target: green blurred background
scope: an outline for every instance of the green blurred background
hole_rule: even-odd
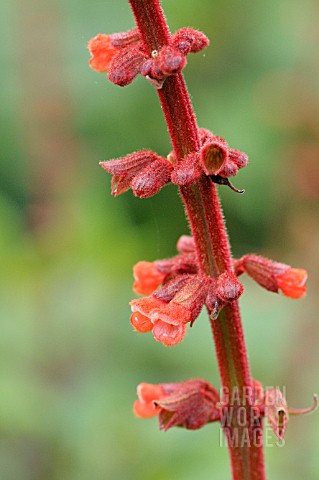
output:
[[[114,158],[145,147],[165,156],[171,148],[154,89],[141,77],[124,90],[107,82],[105,76],[88,69],[87,41],[97,33],[122,31],[134,25],[127,1],[41,0],[0,0],[1,107],[0,244],[0,476],[1,480],[101,480],[108,479],[147,480],[230,479],[226,447],[219,447],[219,428],[214,424],[194,433],[180,429],[159,433],[156,420],[136,420],[131,411],[138,382],[172,382],[200,376],[219,386],[218,374],[208,321],[203,313],[183,343],[171,349],[133,332],[128,321],[132,265],[141,259],[150,260],[174,255],[176,239],[188,229],[175,185],[164,188],[156,197],[146,200],[135,199],[130,192],[114,200],[110,194],[110,177],[97,165],[100,160]],[[251,163],[233,180],[237,187],[247,189],[244,197],[219,187],[235,257],[252,251],[309,270],[308,296],[298,302],[266,292],[245,278],[246,291],[241,301],[244,325],[253,373],[265,385],[286,386],[288,401],[293,407],[308,407],[318,386],[318,376],[319,160],[319,88],[318,25],[319,5],[317,0],[242,0],[162,0],[172,30],[188,25],[202,30],[211,38],[211,46],[203,53],[191,56],[185,74],[200,124],[226,138],[231,146],[247,152]],[[318,434],[318,414],[290,419],[284,448],[275,447],[273,438],[266,452],[269,479],[319,479]]]

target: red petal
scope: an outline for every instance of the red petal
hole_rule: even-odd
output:
[[[289,268],[282,274],[276,277],[279,289],[281,290],[283,294],[291,298],[297,299],[303,297],[306,293],[306,285],[305,285],[308,275],[306,270],[302,269]]]
[[[165,397],[166,395],[165,391],[161,385],[145,383],[142,383],[138,385],[137,389],[137,393],[138,397],[141,402],[146,403],[153,402],[154,400],[158,400]]]
[[[89,61],[89,64],[91,68],[99,72],[104,72],[108,70],[113,59],[118,53],[118,49],[113,46],[110,36],[105,34],[98,34],[88,42],[88,48],[92,57]]]
[[[153,328],[153,324],[149,318],[139,312],[133,312],[130,318],[130,321],[132,325],[135,330],[141,333],[145,333],[151,331]]]
[[[184,307],[178,303],[171,302],[169,303],[164,303],[161,307],[153,309],[150,313],[150,317],[153,322],[160,320],[165,323],[176,326],[190,322],[192,312]]]
[[[144,315],[150,317],[150,313],[156,308],[159,308],[167,304],[164,302],[158,299],[153,296],[148,297],[133,300],[130,302],[132,313],[139,312]]]
[[[134,402],[133,407],[133,411],[136,416],[142,418],[150,418],[157,415],[160,411],[160,407],[156,406],[152,403],[143,403],[138,400]]]
[[[177,326],[159,320],[154,323],[153,333],[154,337],[157,341],[162,343],[166,346],[172,346],[177,344],[182,341],[186,333],[186,328],[184,324],[177,325]]]
[[[166,275],[158,271],[156,267],[153,262],[139,261],[133,268],[133,274],[135,281],[133,285],[133,289],[137,294],[146,295],[153,293],[162,282]]]

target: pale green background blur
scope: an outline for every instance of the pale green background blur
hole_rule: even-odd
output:
[[[171,350],[155,342],[150,335],[135,334],[130,327],[128,302],[131,298],[131,265],[142,259],[149,260],[174,255],[176,239],[188,230],[175,186],[166,187],[158,196],[147,200],[135,199],[130,192],[116,199],[110,197],[110,178],[97,163],[146,147],[165,156],[171,148],[154,89],[141,77],[124,90],[107,82],[105,76],[88,69],[87,41],[97,33],[122,31],[134,25],[126,0],[0,0],[1,61],[0,120],[1,129],[0,232],[0,480],[149,480],[230,479],[227,450],[219,446],[219,425],[210,425],[195,433],[179,429],[159,433],[156,420],[136,420],[131,411],[138,382],[172,382],[200,376],[219,386],[214,350],[207,319],[203,313],[183,343]],[[319,7],[318,0],[197,0],[162,0],[172,30],[188,25],[203,30],[212,40],[206,52],[191,56],[185,73],[200,125],[226,138],[231,146],[247,152],[251,163],[233,180],[236,187],[247,189],[244,197],[219,187],[235,257],[252,251],[309,270],[309,295],[298,302],[266,292],[245,278],[246,291],[241,301],[246,338],[254,377],[268,385],[285,386],[291,407],[307,407],[312,401],[313,391],[318,391],[319,147],[319,35],[318,27]],[[284,448],[275,447],[273,436],[266,451],[269,479],[314,480],[319,478],[318,437],[319,414],[290,419]]]

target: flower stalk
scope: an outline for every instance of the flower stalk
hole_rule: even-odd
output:
[[[239,169],[247,165],[248,160],[245,154],[229,147],[225,140],[198,126],[182,72],[188,54],[198,52],[210,44],[205,34],[189,28],[183,28],[171,35],[159,0],[129,0],[138,28],[128,32],[110,35],[99,34],[88,43],[91,54],[90,66],[98,71],[108,71],[108,79],[119,86],[128,86],[138,73],[145,77],[157,92],[167,125],[173,149],[166,159],[150,151],[136,152],[116,160],[101,162],[101,166],[112,175],[112,193],[116,196],[131,188],[135,196],[145,198],[156,194],[165,184],[172,182],[178,185],[193,237],[181,237],[177,246],[180,254],[170,259],[153,262],[139,262],[134,268],[134,289],[136,293],[150,296],[131,301],[132,314],[131,323],[134,329],[142,333],[152,332],[155,339],[167,346],[173,346],[182,341],[186,333],[186,324],[195,322],[204,304],[207,309],[212,330],[222,387],[220,397],[216,389],[203,380],[197,379],[175,384],[141,384],[138,389],[139,400],[135,403],[134,412],[143,418],[159,415],[160,428],[166,430],[174,426],[195,429],[214,421],[220,420],[227,440],[231,463],[233,480],[265,480],[263,441],[263,417],[266,416],[278,438],[282,439],[288,419],[288,405],[280,392],[263,390],[260,384],[252,379],[245,342],[238,301],[244,289],[236,277],[246,273],[263,287],[273,292],[281,291],[292,298],[299,298],[305,294],[306,272],[254,255],[246,255],[237,261],[232,258],[216,184],[228,185],[236,191],[227,178],[235,175]],[[233,414],[228,417],[229,408]]]
[[[180,191],[188,216],[190,225],[195,242],[199,266],[202,272],[215,278],[226,270],[232,272],[232,262],[229,244],[215,185],[211,183],[207,177],[202,177],[198,184],[190,187],[181,187]],[[217,319],[211,322],[222,385],[230,392],[236,387],[242,393],[252,391],[252,382],[238,303],[236,302],[226,305]],[[189,154],[197,151],[199,147],[199,135],[195,116],[183,77],[181,73],[167,78],[162,88],[157,91],[165,117],[177,161]],[[169,41],[169,33],[160,4],[158,0],[129,0],[142,37],[150,52]],[[262,445],[254,446],[253,431],[249,431],[250,440],[241,446],[230,448],[230,453],[234,479],[257,479],[261,480],[265,477]],[[251,395],[247,398],[242,398],[242,405],[248,409],[252,407],[254,400]],[[244,437],[247,427],[233,426],[239,430],[239,436]],[[158,36],[155,42],[153,33],[155,25],[158,26],[156,32]]]

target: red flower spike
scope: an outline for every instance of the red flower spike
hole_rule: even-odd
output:
[[[184,55],[177,50],[170,46],[164,46],[159,52],[157,59],[157,63],[158,67],[162,73],[166,76],[167,75],[174,75],[180,73],[186,64],[186,59]]]
[[[265,414],[272,429],[275,434],[279,440],[283,439],[289,418],[287,403],[285,398],[280,390],[276,388],[273,388],[266,391],[264,396]]]
[[[243,285],[239,282],[236,276],[231,272],[226,271],[217,278],[216,292],[217,296],[223,301],[226,302],[237,300],[243,293],[244,289]]]
[[[92,57],[89,61],[89,64],[92,69],[100,72],[104,72],[108,70],[113,59],[120,51],[113,45],[112,41],[111,36],[104,34],[98,34],[88,42],[88,48]]]
[[[130,322],[134,329],[140,333],[144,333],[148,332],[152,330],[154,325],[148,317],[144,315],[139,312],[133,312],[130,318]]]
[[[173,172],[171,176],[171,181],[175,184],[182,186],[188,186],[193,184],[197,182],[202,173],[200,166],[200,154],[195,152],[187,156],[175,167]]]
[[[298,269],[290,268],[282,274],[277,277],[277,281],[278,287],[282,292],[286,296],[297,299],[303,297],[306,293],[306,282],[308,275],[305,269]]]
[[[306,288],[305,284],[307,279],[307,272],[303,269],[296,269],[292,268],[288,265],[272,261],[263,257],[255,255],[246,255],[234,263],[236,275],[239,275],[245,272],[263,287],[270,291],[278,293],[279,288],[283,294],[291,298],[300,298],[304,296],[306,292]]]
[[[215,175],[219,173],[219,172],[228,160],[228,147],[225,141],[219,137],[214,137],[214,140],[204,145],[201,150],[201,161],[204,172],[208,175]]]
[[[119,86],[124,87],[132,82],[139,72],[140,68],[145,60],[145,55],[141,48],[129,46],[120,50],[120,51],[113,59],[109,67],[108,78],[111,82]]]
[[[170,175],[173,169],[172,164],[168,160],[164,159],[159,159],[154,162],[148,167],[144,169],[141,173],[134,178],[131,185],[134,195],[143,198],[147,198],[159,192],[163,186],[164,186],[168,183],[170,179]]]
[[[141,418],[149,418],[154,416],[158,414],[161,408],[155,405],[154,401],[157,400],[157,401],[166,396],[165,392],[162,386],[153,384],[141,383],[137,388],[138,400],[134,402],[133,409],[135,415]]]
[[[206,48],[209,44],[209,40],[202,32],[195,30],[191,28],[182,28],[173,34],[171,40],[170,44],[184,55],[188,55],[190,53],[196,53]]]
[[[133,285],[133,289],[135,293],[142,295],[148,295],[154,292],[163,281],[166,275],[158,270],[153,262],[139,261],[133,268],[133,275],[135,280]]]
[[[182,235],[179,239],[176,246],[177,250],[178,251],[183,254],[192,254],[196,251],[194,238],[191,236],[186,235]]]

